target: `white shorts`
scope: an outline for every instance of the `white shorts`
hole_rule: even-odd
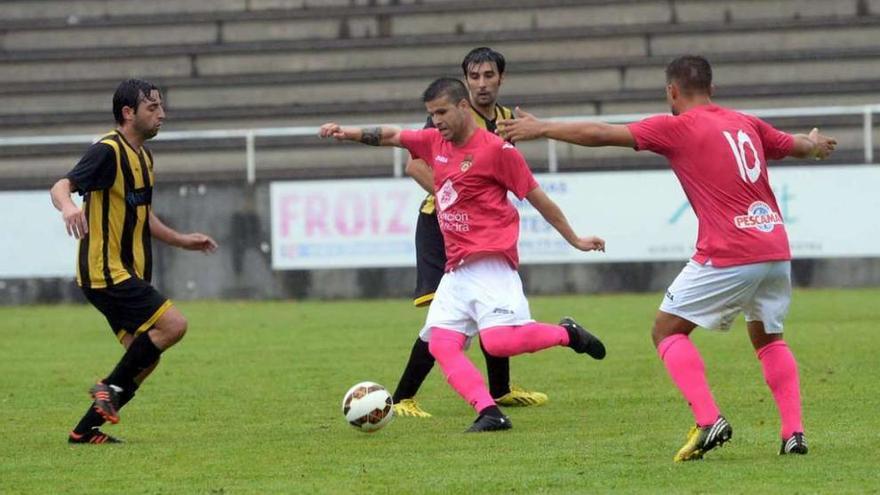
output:
[[[518,272],[512,268],[505,258],[498,256],[492,256],[473,261],[444,274],[436,291],[428,312],[425,325],[419,334],[422,341],[430,341],[430,328],[435,327],[461,332],[471,338],[481,330],[497,326],[518,326],[533,322]]]
[[[757,263],[723,268],[700,264],[690,260],[668,289],[660,307],[661,311],[681,317],[704,328],[716,330],[728,330],[741,310],[745,315],[746,321],[763,321],[766,333],[782,333],[784,319],[788,311],[791,298],[790,261]]]

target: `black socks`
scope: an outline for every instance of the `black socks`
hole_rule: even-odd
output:
[[[135,378],[142,372],[154,364],[159,358],[162,351],[158,349],[149,337],[148,332],[144,332],[133,341],[115,368],[103,381],[106,385],[116,385],[124,390],[133,387]]]
[[[495,399],[502,397],[510,392],[510,366],[508,357],[498,357],[490,355],[483,346],[482,341],[480,341],[480,346],[486,361],[488,383],[491,397]]]
[[[397,403],[402,400],[414,397],[434,365],[435,359],[430,353],[429,348],[429,344],[418,337],[413,345],[409,359],[395,391],[393,395],[393,402]]]

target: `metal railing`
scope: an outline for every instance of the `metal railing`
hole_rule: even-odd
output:
[[[245,150],[246,176],[248,184],[255,183],[257,167],[256,137],[309,136],[317,136],[318,127],[308,127],[300,126],[247,129],[174,131],[161,133],[156,137],[156,141],[181,141],[201,139],[244,139]],[[847,116],[862,115],[864,163],[874,164],[873,139],[873,114],[880,113],[880,104],[866,105],[786,108],[750,110],[742,111],[763,118],[781,118],[823,116]],[[57,135],[46,136],[0,137],[0,146],[27,146],[61,144],[83,144],[93,142],[97,137],[93,135]],[[655,114],[619,114],[615,115],[595,115],[552,118],[548,119],[554,121],[600,121],[610,123],[625,123],[637,121]],[[400,148],[392,148],[393,176],[403,177],[405,152]],[[548,139],[547,157],[549,173],[558,172],[557,141]],[[399,125],[404,128],[416,129],[423,127],[423,122]],[[376,126],[376,124],[365,124],[360,127]]]

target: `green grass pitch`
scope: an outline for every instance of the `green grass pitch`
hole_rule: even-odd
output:
[[[372,379],[393,390],[425,312],[402,300],[342,302],[186,302],[179,305],[191,321],[187,338],[163,356],[161,366],[122,413],[122,422],[105,430],[126,440],[123,446],[67,446],[66,434],[87,407],[87,387],[110,370],[122,352],[97,311],[87,306],[0,307],[0,493],[253,494],[276,493],[378,494],[643,493],[863,493],[880,492],[880,402],[876,393],[880,380],[880,290],[797,290],[787,323],[787,339],[799,362],[810,455],[803,457],[779,457],[778,415],[740,320],[731,333],[718,335],[699,330],[693,338],[703,355],[716,399],[735,429],[733,440],[701,461],[676,466],[671,460],[692,421],[688,408],[671,383],[650,342],[649,329],[660,294],[545,297],[531,297],[533,315],[548,322],[570,314],[597,331],[608,347],[608,357],[600,363],[562,348],[512,359],[513,383],[548,393],[551,401],[543,407],[507,409],[515,428],[510,432],[464,435],[475,414],[446,384],[436,367],[418,397],[433,419],[397,418],[381,432],[364,435],[346,424],[339,409],[343,393],[355,382]],[[470,356],[484,369],[479,351],[471,348]]]

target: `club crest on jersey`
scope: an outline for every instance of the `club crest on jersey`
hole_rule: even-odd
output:
[[[465,172],[472,166],[473,162],[473,155],[470,155],[470,154],[465,157],[463,161],[461,162],[460,167],[461,172]]]
[[[778,212],[774,212],[766,203],[760,201],[756,201],[749,206],[747,215],[739,215],[734,218],[734,222],[737,228],[743,229],[754,228],[764,232],[772,232],[776,225],[781,225],[784,223],[782,217]]]
[[[451,180],[446,180],[441,188],[437,192],[435,196],[437,205],[442,212],[457,201],[458,195]]]

